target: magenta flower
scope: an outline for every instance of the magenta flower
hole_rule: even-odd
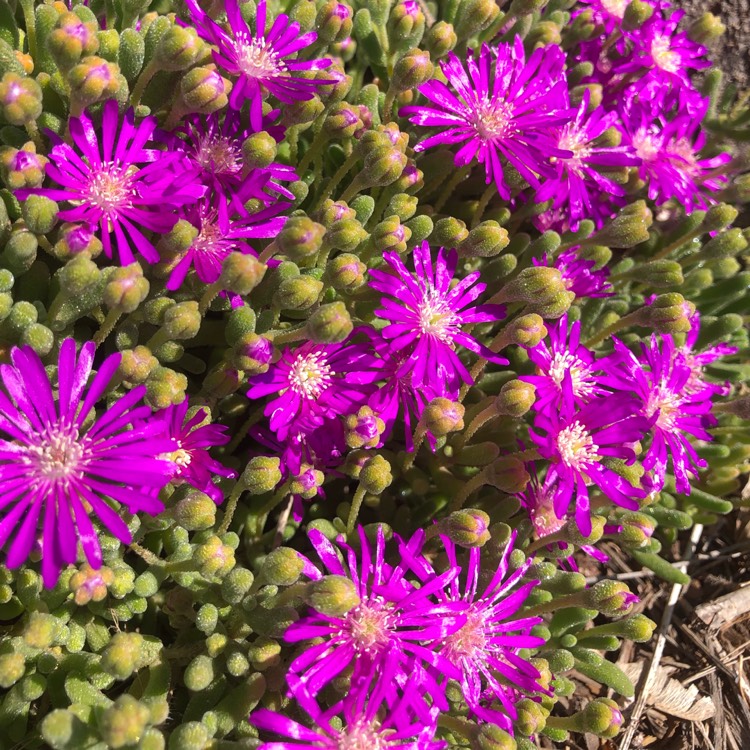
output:
[[[259,0],[256,13],[256,30],[254,35],[241,15],[239,0],[226,0],[225,6],[231,34],[218,25],[201,9],[196,0],[185,0],[192,21],[200,35],[217,48],[213,53],[214,60],[218,66],[236,78],[229,99],[231,109],[241,110],[245,102],[249,101],[251,126],[256,133],[262,129],[262,113],[263,95],[266,90],[283,103],[311,99],[317,87],[330,81],[299,77],[297,71],[314,71],[324,69],[331,65],[330,59],[312,60],[296,60],[296,53],[310,46],[317,38],[317,33],[312,31],[300,36],[300,24],[282,13],[276,17],[270,30],[266,32],[267,9],[266,0]]]
[[[414,388],[429,388],[435,395],[456,397],[462,381],[468,384],[472,382],[470,374],[456,353],[456,346],[460,345],[489,361],[504,365],[509,362],[461,330],[463,325],[502,320],[506,310],[500,305],[486,304],[469,307],[485,290],[486,285],[478,282],[480,272],[473,272],[452,286],[458,260],[456,251],[439,250],[434,266],[427,241],[414,248],[414,272],[408,271],[397,252],[384,253],[384,259],[396,272],[397,276],[377,269],[370,271],[370,286],[386,295],[381,301],[382,307],[374,312],[380,317],[391,322],[382,331],[383,337],[390,341],[392,349],[406,357],[397,374],[402,378],[409,374]]]
[[[70,132],[72,141],[77,150],[53,133],[47,133],[53,144],[45,173],[61,187],[24,189],[15,193],[19,199],[35,194],[70,203],[74,206],[57,213],[60,220],[98,225],[105,254],[113,258],[112,233],[120,263],[125,266],[135,261],[133,250],[139,252],[148,263],[158,262],[159,257],[153,243],[141,230],[164,234],[170,230],[178,219],[175,209],[198,200],[206,188],[187,176],[188,164],[182,153],[146,148],[155,140],[156,117],[146,117],[136,125],[133,109],[128,110],[120,124],[116,100],[104,102],[100,141],[90,117],[86,113],[70,118]]]
[[[691,395],[708,391],[712,397],[716,395],[726,396],[731,388],[727,382],[712,382],[705,379],[705,368],[720,358],[734,354],[738,352],[738,347],[721,342],[702,351],[695,351],[700,331],[700,314],[696,311],[691,319],[691,328],[686,337],[685,344],[677,349],[677,357],[680,363],[686,366],[691,372],[685,387],[686,393]]]
[[[608,282],[609,270],[606,266],[596,269],[596,261],[588,260],[581,257],[579,248],[570,248],[558,254],[551,266],[560,271],[563,282],[567,290],[571,291],[579,298],[589,297],[594,298],[613,296],[612,285]],[[534,265],[547,265],[537,261],[533,260]]]
[[[464,620],[455,616],[453,607],[435,601],[433,597],[457,575],[459,569],[451,568],[441,575],[431,574],[418,588],[406,580],[404,566],[393,567],[386,561],[384,532],[379,525],[374,553],[362,527],[358,529],[361,545],[360,559],[341,537],[336,541],[343,554],[343,561],[331,542],[315,529],[308,530],[308,536],[322,563],[326,574],[345,577],[353,581],[360,602],[344,615],[336,617],[326,615],[312,609],[286,630],[285,640],[291,644],[318,638],[321,642],[307,647],[290,665],[290,671],[300,677],[311,692],[316,693],[349,666],[353,666],[352,683],[379,675],[390,665],[396,667],[393,689],[412,672],[432,688],[438,688],[423,669],[417,669],[415,664],[431,665],[452,677],[458,677],[458,671],[443,657],[424,645],[442,638],[458,629]],[[423,543],[424,532],[418,532],[407,545],[399,540],[399,559],[413,556],[412,548]],[[305,575],[314,580],[322,579],[323,573],[308,559],[304,569]],[[440,688],[431,696],[436,706],[448,708]]]
[[[457,166],[469,165],[475,158],[484,164],[487,184],[495,182],[502,198],[510,199],[510,190],[504,178],[501,157],[513,166],[532,186],[539,187],[538,175],[554,176],[555,172],[548,161],[552,157],[570,157],[571,152],[558,147],[554,129],[568,121],[574,113],[569,109],[567,85],[563,73],[565,62],[563,51],[557,46],[536,48],[527,61],[521,38],[517,36],[513,45],[501,43],[494,49],[483,43],[478,59],[469,51],[465,67],[452,51],[439,65],[453,90],[435,78],[419,87],[420,93],[438,107],[408,106],[400,109],[400,115],[408,117],[414,125],[440,127],[441,131],[415,145],[415,151],[422,151],[434,146],[463,144],[453,158]]]
[[[176,484],[184,482],[206,494],[218,505],[223,501],[223,494],[213,482],[213,476],[235,478],[237,474],[209,456],[208,448],[229,443],[226,426],[208,424],[197,427],[207,416],[206,409],[200,409],[185,423],[189,399],[185,399],[181,404],[169,407],[155,415],[163,420],[166,438],[172,441],[172,450],[162,457],[172,462],[171,482]]]
[[[366,344],[349,341],[336,344],[316,344],[309,341],[294,349],[285,349],[279,360],[265,373],[252,377],[247,395],[252,399],[261,398],[276,393],[280,394],[268,403],[264,412],[270,419],[269,426],[281,442],[296,433],[308,433],[322,425],[325,419],[347,415],[354,412],[358,406],[365,402],[373,389],[372,385],[378,378],[379,363]]]
[[[105,358],[87,389],[96,350],[93,341],[84,344],[77,359],[75,340],[66,338],[61,344],[58,363],[57,386],[54,393],[40,357],[28,347],[12,349],[12,365],[0,365],[0,376],[4,387],[0,395],[0,547],[12,537],[5,564],[12,569],[24,564],[37,538],[37,527],[41,523],[42,573],[45,587],[53,588],[63,567],[77,561],[79,540],[90,566],[100,569],[103,557],[91,515],[95,515],[106,529],[126,545],[132,541],[131,532],[112,504],[123,504],[129,513],[145,512],[154,516],[164,509],[154,494],[170,480],[171,463],[156,458],[174,446],[160,435],[164,428],[158,420],[145,421],[152,415],[149,406],[138,405],[145,393],[145,386],[138,386],[120,398],[89,424],[89,418],[119,367],[120,353]]]
[[[554,499],[555,514],[561,519],[567,515],[570,502],[574,502],[576,521],[582,533],[587,536],[591,531],[589,485],[594,483],[613,503],[631,510],[638,510],[638,499],[646,496],[646,492],[632,485],[602,462],[602,458],[620,458],[632,464],[636,457],[631,445],[643,438],[650,426],[650,421],[639,414],[639,404],[636,399],[620,395],[595,398],[576,410],[571,373],[564,374],[562,398],[559,410],[551,408],[537,414],[530,436],[537,446],[541,456],[554,464],[547,470],[556,474],[558,479]]]

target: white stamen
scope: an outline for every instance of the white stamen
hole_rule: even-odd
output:
[[[329,387],[332,381],[330,373],[331,369],[324,359],[324,354],[319,351],[308,355],[299,355],[292,365],[289,377],[290,387],[297,393],[308,399],[317,399],[321,393]]]
[[[563,463],[570,467],[579,469],[585,464],[599,461],[596,451],[598,447],[593,441],[591,436],[578,420],[559,432],[557,438],[557,447]]]

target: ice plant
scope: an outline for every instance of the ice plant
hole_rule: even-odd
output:
[[[597,269],[596,261],[582,257],[579,248],[574,247],[562,251],[551,261],[546,255],[541,259],[532,259],[532,263],[537,266],[543,265],[555,268],[560,271],[563,283],[568,291],[572,291],[578,299],[588,297],[594,298],[612,296],[612,285],[608,282],[609,270],[606,266]]]
[[[173,442],[172,451],[162,457],[172,463],[171,480],[175,484],[184,482],[207,494],[217,505],[223,501],[222,491],[213,483],[213,476],[235,478],[237,473],[210,457],[209,448],[226,444],[230,440],[225,426],[210,424],[201,424],[207,417],[206,409],[200,409],[186,422],[189,400],[185,399],[181,404],[172,406],[155,415],[155,419],[163,419],[165,437]]]
[[[242,15],[238,0],[227,0],[225,6],[231,34],[211,19],[195,0],[185,0],[192,21],[203,38],[216,47],[213,53],[215,64],[236,78],[229,99],[231,109],[240,110],[245,102],[249,102],[251,126],[255,132],[262,130],[262,108],[264,92],[268,92],[284,103],[311,99],[318,86],[329,82],[298,76],[297,72],[322,70],[331,65],[330,59],[302,60],[296,59],[296,53],[310,46],[317,38],[317,33],[313,31],[300,35],[300,24],[282,13],[276,16],[270,29],[266,31],[267,9],[266,0],[261,0],[257,5],[255,31],[254,35]]]
[[[112,259],[116,250],[120,263],[127,266],[135,261],[134,250],[150,263],[158,262],[159,257],[152,240],[142,230],[163,234],[169,231],[178,219],[175,209],[198,200],[205,191],[206,187],[186,178],[187,164],[183,154],[147,147],[155,143],[157,118],[149,116],[136,123],[133,109],[128,109],[120,123],[117,101],[109,99],[103,106],[100,138],[90,115],[85,112],[69,121],[72,146],[54,133],[48,133],[53,144],[45,174],[60,187],[35,188],[17,191],[16,195],[21,200],[33,194],[73,204],[57,213],[59,220],[97,225],[105,254]]]
[[[500,43],[494,49],[483,43],[477,60],[469,50],[465,66],[453,52],[440,62],[441,69],[453,90],[436,78],[420,86],[419,92],[436,106],[406,106],[399,112],[416,125],[442,128],[440,132],[421,141],[414,147],[417,152],[441,145],[461,145],[454,158],[457,166],[469,165],[475,158],[484,164],[487,184],[495,182],[502,198],[509,199],[510,189],[503,174],[503,160],[508,161],[531,185],[539,187],[539,174],[555,175],[549,161],[550,157],[569,157],[571,152],[558,147],[554,129],[570,120],[567,85],[562,75],[564,56],[558,46],[536,48],[527,61],[520,36],[512,44]]]
[[[102,363],[88,388],[86,384],[92,372],[95,349],[93,342],[84,343],[77,358],[74,339],[63,340],[58,359],[57,389],[54,393],[40,357],[28,347],[12,349],[11,363],[0,366],[3,388],[0,392],[0,511],[0,547],[13,538],[7,551],[6,566],[16,569],[26,561],[37,538],[37,527],[41,525],[42,573],[45,586],[53,587],[63,567],[77,561],[79,540],[90,566],[99,570],[103,556],[91,515],[124,544],[132,542],[128,526],[113,505],[123,505],[129,513],[145,512],[154,516],[164,509],[154,492],[168,482],[172,465],[156,457],[171,449],[172,443],[161,436],[162,424],[150,419],[151,408],[139,404],[147,389],[140,385],[114,402],[107,410],[90,420],[94,407],[101,400],[120,363],[120,354],[109,355]]]
[[[456,352],[456,347],[461,346],[492,362],[507,365],[507,361],[461,330],[463,325],[501,320],[505,314],[503,306],[492,304],[470,305],[484,292],[486,285],[478,282],[480,273],[475,271],[452,285],[459,259],[456,251],[439,249],[434,264],[429,245],[426,241],[413,249],[414,271],[409,271],[397,253],[388,251],[382,256],[396,273],[390,273],[376,269],[370,272],[370,286],[385,295],[376,314],[390,323],[382,331],[383,337],[389,341],[393,350],[402,354],[404,361],[398,371],[399,378],[410,374],[413,388],[427,387],[438,396],[455,396],[462,382],[472,383],[471,376]]]

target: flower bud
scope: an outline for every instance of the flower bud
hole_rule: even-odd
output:
[[[567,296],[571,303],[575,296],[567,291],[559,269],[542,266],[533,266],[521,270],[517,276],[503,287],[499,295],[499,302],[524,302],[544,317],[548,317],[546,313],[548,308],[555,306],[558,300]]]
[[[262,131],[251,135],[243,142],[242,149],[243,162],[246,167],[253,169],[263,169],[267,167],[276,159],[277,153],[277,142],[269,133]]]
[[[360,112],[359,108],[346,102],[339,102],[330,109],[323,123],[324,132],[331,138],[336,139],[342,139],[349,138],[353,136],[364,127],[363,123],[360,117]]]
[[[158,366],[152,370],[145,384],[147,391],[145,400],[152,409],[164,409],[171,405],[180,404],[186,398],[187,377],[183,374],[166,367]]]
[[[406,252],[407,244],[411,238],[412,234],[411,230],[400,222],[399,217],[394,215],[387,218],[380,222],[373,230],[370,238],[373,245],[378,253],[391,252],[402,254]]]
[[[705,12],[697,19],[691,23],[687,30],[687,36],[692,40],[702,45],[710,45],[721,37],[725,33],[726,29],[720,18],[709,12]]]
[[[635,31],[643,26],[651,17],[654,11],[654,6],[643,0],[630,0],[624,10],[622,25],[624,30],[629,31]]]
[[[735,256],[747,249],[748,243],[741,229],[737,228],[732,228],[718,234],[712,238],[705,244],[700,252],[701,256],[711,260]]]
[[[121,354],[121,359],[119,367],[119,372],[125,382],[134,385],[143,383],[146,381],[153,369],[159,365],[159,361],[146,346],[140,345],[132,349],[123,350]]]
[[[319,8],[315,24],[320,42],[328,44],[344,41],[351,33],[353,25],[352,20],[352,10],[348,5],[337,0],[328,0]]]
[[[189,26],[183,26],[173,25],[161,37],[156,47],[153,59],[159,70],[176,71],[186,70],[200,60],[205,54],[205,43],[199,38],[195,29]]]
[[[150,716],[150,709],[131,695],[126,693],[118,697],[113,704],[102,711],[98,716],[98,724],[100,735],[109,748],[117,749],[138,743],[147,726]]]
[[[517,718],[514,723],[520,733],[526,737],[537,734],[545,728],[548,713],[540,704],[528,698],[523,698],[516,703]]]
[[[97,34],[97,25],[93,22],[83,22],[74,12],[66,12],[61,15],[57,23],[57,28],[51,32],[47,38],[47,48],[58,67],[63,71],[68,70],[80,61],[81,57],[92,55],[99,49],[99,40]]]
[[[32,303],[22,300],[15,302],[4,322],[4,326],[11,335],[20,336],[24,330],[37,322],[38,314],[38,310]]]
[[[333,227],[333,225],[341,221],[349,219],[357,219],[357,215],[355,210],[342,201],[333,201],[327,198],[320,209],[316,212],[315,217],[327,230]]]
[[[40,612],[32,612],[22,634],[24,642],[28,647],[35,649],[44,650],[49,648],[53,644],[59,633],[60,625],[60,621],[52,615]]]
[[[387,25],[393,49],[398,50],[415,46],[421,41],[425,27],[425,17],[417,0],[398,0],[391,12]]]
[[[405,194],[407,193],[397,193],[392,197],[386,210],[386,216],[395,215],[403,222],[413,217],[416,213],[418,206],[418,200],[416,196]]]
[[[303,100],[296,100],[286,103],[282,111],[280,124],[285,128],[289,128],[295,126],[308,126],[316,120],[321,115],[325,108],[321,100],[317,95],[311,98]]]
[[[381,436],[385,430],[385,423],[367,406],[362,406],[356,414],[351,414],[346,417],[345,424],[345,437],[347,445],[352,449],[371,448],[378,447],[381,441]]]
[[[264,494],[273,490],[282,481],[282,474],[280,468],[280,459],[263,456],[256,456],[251,458],[244,470],[240,480],[250,494],[255,495]]]
[[[304,563],[299,553],[288,547],[278,547],[270,552],[263,561],[260,574],[264,583],[280,586],[290,586],[298,581],[304,567]]]
[[[168,746],[168,750],[204,750],[210,739],[209,731],[204,724],[198,721],[191,721],[177,725],[170,735]]]
[[[149,281],[144,278],[142,267],[136,262],[127,266],[114,269],[110,275],[104,289],[103,302],[108,309],[116,309],[124,313],[133,313],[145,299],[149,291]]]
[[[645,241],[649,238],[648,230],[654,221],[652,213],[643,200],[638,200],[621,209],[619,213],[605,225],[603,229],[594,236],[595,244],[604,245],[609,247],[627,249]]]
[[[407,162],[407,158],[405,154],[396,148],[387,146],[368,151],[363,162],[363,169],[357,179],[362,183],[363,187],[382,187],[393,183],[402,174]]]
[[[504,384],[495,400],[495,404],[498,414],[518,418],[527,413],[531,408],[536,400],[535,395],[535,388],[531,383],[527,383],[517,379],[514,379]]]
[[[495,724],[489,723],[482,723],[477,726],[472,746],[478,750],[517,750],[517,744],[513,737]]]
[[[469,232],[464,222],[453,217],[444,217],[435,222],[431,238],[433,244],[441,246],[445,248],[458,248],[462,242],[468,238]]]
[[[36,146],[30,141],[19,150],[12,147],[0,147],[0,176],[9,189],[13,191],[25,188],[33,188],[40,187],[44,179],[45,169],[48,159],[36,153]]]
[[[182,99],[189,112],[209,114],[224,108],[228,102],[228,95],[231,89],[230,81],[222,77],[215,69],[208,67],[198,67],[190,70],[185,74],[180,83],[180,90]]]
[[[118,93],[120,86],[119,70],[116,64],[110,62],[100,57],[90,56],[85,58],[71,69],[67,77],[71,92],[71,98],[78,102],[79,106],[87,106],[101,100],[113,97]]]
[[[702,223],[701,228],[707,232],[715,232],[723,230],[734,222],[738,215],[738,211],[735,207],[725,203],[719,203],[710,207],[706,212]]]
[[[391,472],[391,467],[387,460],[380,455],[376,455],[366,460],[362,468],[359,475],[359,480],[362,487],[369,493],[373,495],[379,496],[386,488],[390,486],[393,480],[393,476]]]
[[[192,488],[172,509],[172,514],[176,522],[188,531],[198,531],[210,528],[214,525],[216,514],[216,505],[208,495]]]
[[[324,484],[325,476],[323,472],[308,464],[302,463],[296,476],[293,476],[290,481],[289,488],[292,494],[301,496],[303,499],[310,500],[319,494],[319,488]]]
[[[0,655],[0,687],[7,690],[19,681],[25,675],[25,658],[21,653],[15,652]]]
[[[652,516],[638,512],[627,512],[620,514],[617,518],[617,523],[620,524],[621,528],[617,535],[617,539],[622,543],[624,547],[629,549],[642,547],[647,544],[652,537],[657,524],[655,520]]]
[[[425,47],[430,52],[433,59],[439,59],[443,57],[456,46],[458,40],[453,25],[445,21],[438,21],[429,30],[425,39]]]
[[[631,613],[635,604],[639,602],[639,598],[631,592],[625,583],[612,580],[604,580],[596,583],[586,592],[588,601],[586,605],[609,617],[624,617]]]
[[[409,157],[407,163],[399,178],[393,184],[393,188],[400,192],[408,191],[417,192],[424,184],[424,174]],[[389,203],[388,214],[392,211],[400,215],[400,211],[391,208]],[[410,217],[400,216],[404,220]],[[416,204],[413,211],[416,212]]]
[[[440,530],[456,544],[464,548],[481,547],[490,539],[489,527],[490,519],[486,513],[480,510],[472,509],[454,511],[440,523]]]
[[[144,642],[143,636],[137,633],[121,631],[113,635],[102,654],[101,667],[107,673],[119,680],[127,680],[141,665]]]
[[[554,45],[558,46],[562,44],[561,30],[558,24],[550,20],[541,20],[534,24],[524,40],[531,46],[547,45]],[[571,91],[571,104],[574,97],[573,91]]]
[[[100,602],[106,598],[108,591],[108,587],[114,583],[115,577],[114,572],[109,568],[103,565],[99,570],[95,570],[86,562],[79,570],[72,575],[69,581],[69,588],[74,594],[74,599],[77,605],[82,606],[87,604],[91,601]]]
[[[434,71],[434,67],[431,61],[429,52],[418,49],[412,49],[399,58],[394,67],[391,79],[391,85],[394,91],[401,92],[416,88],[431,79]]]
[[[169,340],[187,340],[195,337],[200,329],[202,320],[197,301],[192,300],[178,303],[168,308],[164,313],[162,319],[162,326]]]
[[[463,418],[465,411],[463,405],[443,397],[439,397],[432,400],[424,409],[422,419],[427,430],[436,437],[442,437],[447,435],[451,432],[463,430],[464,426]]]
[[[329,575],[311,583],[305,596],[305,600],[308,605],[321,614],[327,617],[337,618],[342,617],[360,604],[360,599],[355,586],[351,580],[341,575]]]
[[[273,299],[274,305],[283,310],[306,310],[310,308],[318,301],[324,286],[322,282],[310,275],[303,274],[292,278],[283,280],[274,294]]]
[[[193,558],[201,575],[207,578],[223,578],[235,565],[235,556],[233,548],[223,543],[218,536],[213,536],[196,548]]]
[[[644,325],[646,325],[663,334],[686,333],[690,331],[691,327],[690,321],[695,311],[695,306],[678,293],[668,293],[657,296],[651,304],[641,310]]]
[[[340,292],[351,293],[362,287],[365,283],[365,275],[367,271],[367,266],[359,260],[358,256],[348,253],[343,253],[328,262],[325,272],[325,278],[335,290]]]
[[[60,238],[54,247],[55,254],[63,262],[80,253],[92,258],[98,257],[102,250],[102,243],[93,232],[91,226],[67,223],[60,228]]]
[[[507,494],[518,494],[524,491],[530,479],[528,472],[524,463],[521,459],[511,456],[501,456],[483,470],[486,482]]]
[[[353,324],[346,306],[342,301],[322,305],[313,313],[308,320],[306,328],[309,338],[316,343],[338,343],[347,338],[353,330]]]
[[[313,221],[308,216],[291,216],[287,220],[283,228],[275,240],[281,252],[294,262],[299,263],[312,261],[320,251],[326,231],[325,227]]]
[[[480,257],[485,258],[494,257],[503,251],[509,244],[508,232],[495,221],[484,221],[470,231],[468,235],[457,247],[459,254],[464,257]]]
[[[247,333],[234,344],[232,359],[237,368],[244,371],[249,375],[261,374],[267,371],[273,355],[273,346],[269,339],[254,333]]]
[[[7,122],[13,125],[22,126],[37,119],[42,111],[42,89],[34,79],[21,76],[11,72],[5,74],[0,82],[0,111]]]
[[[51,232],[57,223],[58,205],[56,202],[44,196],[38,195],[31,195],[22,202],[21,207],[22,216],[28,229],[35,234],[40,235],[45,235]]]
[[[249,294],[261,281],[266,271],[266,266],[252,255],[238,252],[231,252],[223,262],[219,283],[226,291],[242,296]]]
[[[597,698],[590,701],[580,714],[583,730],[602,738],[613,738],[619,733],[624,721],[622,713],[615,702],[606,698]]]
[[[38,242],[34,234],[21,227],[16,227],[12,231],[0,256],[1,263],[16,276],[20,276],[28,270],[37,258]]]
[[[493,0],[463,0],[460,4],[456,19],[455,27],[458,38],[462,40],[470,39],[489,26],[495,19],[499,12],[499,5]]]
[[[318,88],[318,95],[326,105],[331,104],[344,99],[349,92],[352,86],[353,80],[344,70],[340,63],[335,63],[334,65],[324,70],[319,71],[319,76],[327,82]],[[353,52],[356,48],[356,43],[350,38],[338,44],[337,46],[348,46]]]
[[[675,261],[664,259],[659,259],[640,264],[637,268],[638,279],[643,281],[656,288],[673,288],[676,286],[681,286],[684,280],[681,265]]]
[[[239,604],[244,598],[250,590],[254,582],[254,577],[252,572],[243,568],[235,568],[222,580],[221,587],[222,598],[229,604]]]

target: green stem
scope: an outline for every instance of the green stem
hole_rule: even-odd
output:
[[[269,260],[279,251],[279,247],[274,239],[259,255],[258,260],[262,263],[267,264],[268,260]]]
[[[619,319],[586,341],[584,345],[590,349],[597,345],[618,331],[629,326],[638,324],[642,310],[639,309]]]
[[[131,103],[134,108],[137,107],[146,88],[155,74],[159,71],[159,67],[155,60],[153,60],[141,71],[131,95]]]
[[[383,110],[383,124],[389,123],[392,119],[392,112],[393,104],[395,100],[397,92],[394,89],[392,84],[386,93]]]
[[[93,341],[97,346],[104,342],[107,337],[112,331],[123,313],[119,308],[113,308],[108,312],[106,317],[95,334],[94,333]]]
[[[217,531],[217,535],[221,535],[226,534],[233,519],[241,495],[246,488],[241,476],[236,482],[234,487],[227,501],[222,522]]]
[[[494,182],[487,186],[478,203],[474,211],[471,223],[471,228],[475,227],[479,224],[486,209],[490,201],[497,192],[497,188]]]
[[[315,206],[314,211],[318,211],[322,206],[325,201],[333,192],[344,177],[351,169],[359,158],[355,151],[343,163],[332,177]]]
[[[137,554],[148,564],[152,566],[164,567],[166,565],[165,561],[160,558],[152,552],[139,544],[135,542],[131,542],[128,548]]]
[[[37,43],[35,19],[34,0],[20,0],[24,18],[28,43],[29,52],[34,61],[37,62]]]
[[[25,127],[28,133],[36,147],[38,152],[44,152],[44,144],[36,121],[33,120],[26,123]]]
[[[462,166],[459,170],[455,171],[443,188],[434,205],[435,214],[439,212],[451,196],[458,185],[469,176],[471,170],[471,166]]]
[[[657,252],[651,259],[652,261],[662,259],[670,255],[675,250],[701,235],[704,231],[700,229],[688,233],[678,238]]]
[[[264,407],[261,406],[251,412],[247,419],[235,433],[231,441],[227,446],[226,453],[230,455],[234,452],[251,427],[262,419]]]
[[[199,302],[199,311],[202,315],[207,311],[214,300],[222,290],[222,284],[218,279],[217,281],[207,286]]]
[[[163,344],[169,341],[169,336],[164,328],[160,328],[146,343],[146,347],[152,351],[159,348]]]
[[[297,173],[301,176],[303,175],[310,164],[322,150],[328,141],[328,135],[321,129],[315,136],[310,146],[299,163]]]
[[[271,499],[262,505],[260,509],[252,514],[255,521],[255,538],[261,538],[263,527],[269,514],[289,493],[288,483],[284,483],[274,494]]]
[[[464,446],[479,429],[498,415],[497,407],[493,402],[477,415],[471,422],[466,430],[461,436],[461,445]]]
[[[354,494],[347,522],[347,536],[352,535],[366,492],[365,488],[360,484]]]
[[[307,336],[306,326],[304,324],[303,326],[289,330],[276,334],[271,338],[275,346],[281,346],[301,340]]]

